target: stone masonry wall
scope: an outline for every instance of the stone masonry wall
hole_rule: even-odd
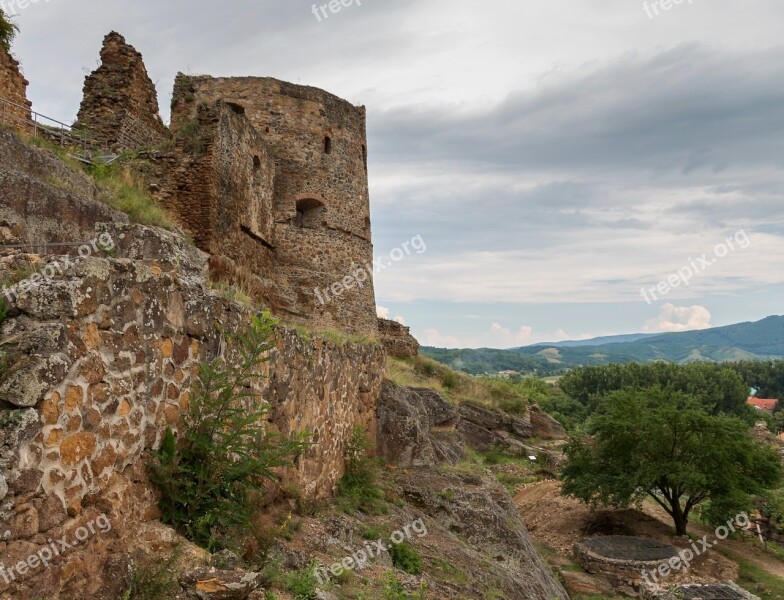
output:
[[[159,116],[159,109],[155,87],[149,77],[141,55],[118,33],[112,32],[105,37],[100,55],[102,64],[84,80],[84,97],[77,118],[77,126],[85,129],[102,144],[113,149],[150,145],[167,137],[168,133]]]
[[[4,424],[0,438],[0,532],[6,531],[0,544],[0,564],[15,564],[47,539],[103,507],[112,519],[124,519],[117,502],[111,503],[114,486],[131,484],[128,475],[144,461],[146,452],[158,446],[166,427],[179,428],[190,401],[190,389],[200,363],[226,351],[222,332],[238,331],[252,314],[243,306],[219,297],[206,289],[206,256],[172,233],[142,226],[110,225],[100,227],[117,245],[109,255],[91,257],[74,264],[69,272],[17,297],[1,330],[10,368],[0,381],[0,420]],[[316,444],[300,457],[286,479],[300,487],[306,498],[322,498],[330,495],[344,471],[345,445],[355,424],[372,429],[385,358],[381,345],[340,344],[319,338],[305,339],[281,327],[270,361],[260,366],[265,378],[263,397],[271,403],[270,426],[284,434],[306,431],[314,432]],[[50,577],[73,578],[73,565],[67,561],[23,578],[32,599]],[[0,580],[0,597],[25,598],[21,587]],[[155,510],[150,497],[135,511]],[[74,554],[74,560],[84,560],[84,554]]]
[[[389,356],[404,358],[417,356],[419,352],[419,343],[410,333],[410,328],[403,325],[395,321],[379,318],[378,323],[380,338]]]
[[[26,126],[22,124],[29,121],[31,115],[30,111],[31,103],[27,100],[26,93],[28,82],[21,73],[19,62],[13,58],[9,52],[0,45],[0,99],[5,99],[23,108],[7,106],[0,106],[0,123],[21,130],[27,130]]]
[[[339,297],[320,300],[316,291],[321,290],[322,299],[330,295],[323,292],[372,262],[372,251],[366,157],[365,110],[318,89],[290,84],[269,78],[237,78],[187,77],[179,74],[174,91],[171,127],[181,135],[193,121],[201,106],[223,100],[245,115],[267,147],[275,165],[273,206],[274,234],[275,282],[280,304],[290,317],[316,327],[333,328],[375,337],[377,333],[372,275],[364,285],[355,287]]]
[[[280,315],[287,315],[287,304],[280,300],[275,280],[272,201],[273,185],[275,167],[266,147],[246,118],[224,102],[219,101],[215,104],[199,106],[187,128],[189,134],[176,136],[173,150],[162,155],[162,174],[156,188],[156,198],[171,217],[191,235],[199,248],[210,253],[213,278],[235,282],[240,281],[260,300]]]

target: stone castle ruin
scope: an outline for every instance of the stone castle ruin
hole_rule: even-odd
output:
[[[372,276],[332,302],[320,302],[314,290],[329,288],[372,262],[365,110],[326,92],[269,78],[220,78],[179,75],[175,81],[170,132],[160,123],[156,90],[146,71],[140,54],[115,32],[104,38],[100,67],[87,78],[78,123],[93,132],[106,147],[121,151],[131,138],[146,141],[172,139],[168,149],[154,158],[159,172],[152,192],[174,221],[193,237],[198,247],[210,254],[212,271],[233,281],[243,280],[252,292],[277,314],[295,322],[372,337],[379,335]]]
[[[19,66],[0,46],[0,99],[11,99],[19,112],[0,132],[0,281],[19,279],[4,296],[0,327],[0,600],[123,598],[140,559],[181,556],[178,598],[264,599],[259,573],[228,567],[187,542],[162,523],[158,489],[149,481],[145,465],[170,431],[178,436],[189,424],[200,365],[217,358],[231,359],[226,336],[243,330],[262,304],[284,319],[251,387],[269,405],[266,428],[285,437],[307,431],[313,443],[278,473],[291,497],[277,499],[306,507],[332,497],[346,471],[346,460],[357,427],[377,441],[378,453],[404,477],[409,468],[426,469],[401,485],[406,497],[423,499],[398,509],[428,516],[431,535],[453,544],[457,535],[465,562],[491,566],[495,583],[508,597],[547,600],[569,598],[533,549],[524,524],[505,490],[495,479],[442,474],[435,465],[462,460],[464,448],[502,444],[524,449],[521,440],[558,426],[535,411],[514,418],[474,407],[460,410],[434,392],[384,384],[388,356],[415,356],[419,346],[402,324],[375,318],[364,110],[323,91],[267,78],[176,77],[170,128],[161,123],[156,92],[139,53],[115,32],[105,37],[99,68],[87,77],[77,123],[94,139],[93,164],[117,159],[133,178],[138,175],[177,227],[172,230],[139,224],[112,205],[113,198],[79,168],[29,140],[29,107]],[[240,286],[257,300],[252,306],[214,288],[217,280]],[[47,547],[54,540],[80,541],[49,561]],[[77,254],[68,250],[39,251],[41,244],[82,244]],[[91,252],[86,240],[109,239],[112,247]],[[448,507],[435,490],[448,488],[457,490]],[[308,554],[293,553],[291,567],[308,566]],[[320,302],[316,290],[334,290],[329,302]],[[331,328],[351,336],[321,334]],[[306,325],[305,334],[289,324]],[[335,527],[347,531],[340,516]]]

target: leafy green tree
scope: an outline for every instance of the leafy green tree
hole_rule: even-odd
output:
[[[608,396],[601,412],[588,421],[591,439],[572,439],[566,449],[567,463],[563,472],[563,494],[580,499],[592,505],[624,507],[640,503],[647,495],[660,505],[672,518],[678,535],[686,534],[690,514],[694,507],[706,501],[727,511],[745,509],[751,496],[775,485],[781,477],[781,467],[776,451],[752,438],[744,422],[733,416],[710,414],[698,400],[684,393],[656,387],[642,390],[633,389],[616,392]]]
[[[171,524],[185,537],[213,551],[219,548],[231,530],[247,529],[252,515],[251,494],[260,490],[263,481],[278,479],[274,469],[290,465],[294,457],[309,446],[308,436],[304,434],[288,439],[269,431],[266,425],[269,406],[260,396],[258,368],[269,350],[274,347],[272,337],[277,321],[267,312],[260,317],[254,317],[245,333],[228,337],[230,349],[225,356],[201,365],[187,420],[181,439],[176,441],[171,429],[167,431],[162,445],[151,465],[151,479],[161,490],[160,506],[164,522]]]
[[[559,380],[559,385],[564,392],[593,411],[599,409],[607,394],[624,389],[643,389],[658,386],[666,390],[688,394],[694,397],[712,414],[726,413],[737,415],[753,423],[753,416],[746,403],[749,388],[735,369],[730,366],[705,363],[692,363],[685,365],[660,362],[646,365],[634,363],[578,368]]]

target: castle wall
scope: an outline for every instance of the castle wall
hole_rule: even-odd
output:
[[[9,354],[9,371],[0,381],[0,500],[0,531],[10,531],[0,543],[0,564],[16,564],[48,537],[58,535],[101,507],[114,522],[140,517],[121,513],[116,490],[146,458],[144,453],[158,446],[167,427],[180,428],[191,401],[191,389],[199,364],[225,352],[222,335],[242,329],[253,311],[206,290],[206,257],[177,235],[142,226],[119,225],[102,228],[118,244],[111,256],[84,259],[65,274],[19,296],[2,328],[2,341],[16,341]],[[346,445],[354,426],[362,426],[374,433],[376,402],[383,376],[385,353],[380,345],[341,344],[319,338],[305,339],[292,331],[280,327],[269,362],[260,365],[263,384],[259,390],[271,406],[270,427],[284,434],[306,431],[315,433],[315,443],[286,474],[287,481],[300,487],[305,498],[328,498],[343,474]],[[46,588],[61,589],[64,579],[83,576],[77,570],[84,553],[23,578],[30,590],[40,590],[45,578],[60,578]],[[0,598],[35,598],[37,594],[26,595],[0,578]],[[152,497],[145,498],[147,510],[153,510]]]
[[[366,160],[365,110],[320,90],[286,83],[271,78],[237,78],[187,77],[180,74],[175,85],[172,116],[173,130],[183,132],[203,104],[211,105],[221,99],[241,109],[270,151],[275,163],[273,210],[275,225],[274,236],[275,280],[279,303],[293,319],[318,327],[331,328],[372,336],[376,336],[375,298],[371,271],[364,283],[342,291],[339,296],[315,293],[332,287],[372,263],[372,253]]]
[[[279,298],[275,281],[274,253],[273,186],[275,167],[267,148],[249,122],[236,108],[219,101],[212,105],[200,104],[175,136],[173,148],[162,156],[163,171],[157,186],[156,198],[175,222],[185,229],[199,248],[211,255],[212,274],[215,279],[241,283],[248,291],[279,314],[285,314],[287,303]]]
[[[29,122],[31,115],[30,111],[31,103],[27,100],[26,93],[28,82],[21,73],[19,62],[13,58],[9,52],[0,45],[0,99],[5,99],[23,108],[7,106],[0,108],[0,121],[7,126],[24,131],[28,129],[23,123]]]

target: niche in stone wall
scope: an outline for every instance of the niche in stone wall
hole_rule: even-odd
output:
[[[325,225],[325,215],[326,209],[324,203],[314,198],[303,198],[296,201],[296,217],[295,224],[300,227],[305,228],[315,228]]]

